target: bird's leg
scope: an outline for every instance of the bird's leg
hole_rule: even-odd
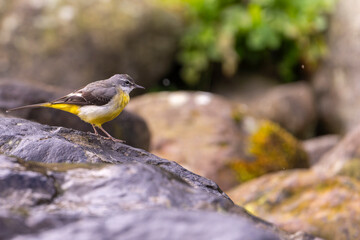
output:
[[[126,143],[125,142],[125,141],[118,139],[117,139],[113,137],[107,132],[101,127],[103,126],[98,125],[97,127],[100,129],[108,136],[107,139],[110,139],[116,142]]]
[[[95,126],[93,125],[95,124],[91,124],[91,125],[93,128],[95,135],[99,135],[99,133],[97,131]]]

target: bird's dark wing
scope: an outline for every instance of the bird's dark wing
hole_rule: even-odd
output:
[[[104,105],[110,102],[113,97],[115,96],[117,92],[115,87],[101,87],[99,88],[95,88],[91,91],[85,91],[82,93],[82,97],[86,99],[86,101],[92,105],[96,105],[99,106]]]
[[[94,105],[101,106],[106,104],[111,101],[111,100],[116,93],[116,88],[111,86],[107,86],[106,84],[102,84],[98,82],[96,83],[98,84],[90,84],[84,88],[60,98],[53,101],[51,103],[55,104],[59,104],[63,103],[70,104],[85,106],[86,105]]]

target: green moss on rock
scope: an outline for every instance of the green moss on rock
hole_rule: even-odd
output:
[[[238,178],[241,182],[249,180],[270,172],[294,168],[304,168],[309,166],[308,158],[300,143],[289,133],[278,125],[272,122],[264,120],[260,122],[260,123],[255,131],[248,136],[248,144],[245,150],[248,159],[238,159],[231,162],[230,166],[236,173]]]

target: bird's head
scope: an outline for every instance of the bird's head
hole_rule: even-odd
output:
[[[141,86],[136,84],[132,78],[129,75],[125,74],[117,74],[113,76],[109,79],[118,87],[119,87],[125,92],[129,94],[133,89],[138,88],[144,89],[145,88]]]

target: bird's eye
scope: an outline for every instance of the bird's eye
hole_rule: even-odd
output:
[[[131,83],[128,81],[126,81],[125,84],[128,85]]]

